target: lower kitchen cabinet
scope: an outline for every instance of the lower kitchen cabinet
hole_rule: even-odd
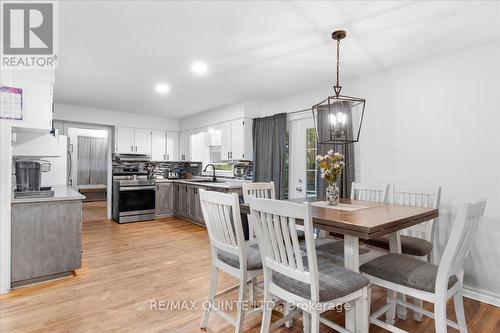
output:
[[[205,226],[201,206],[199,195],[199,190],[202,189],[207,190],[207,187],[200,186],[198,185],[184,184],[174,184],[173,187],[173,212],[175,216],[188,221]]]
[[[161,182],[156,184],[155,205],[155,212],[156,216],[166,216],[173,215],[174,211],[174,184],[171,182]]]

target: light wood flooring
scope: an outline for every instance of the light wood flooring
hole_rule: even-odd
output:
[[[186,332],[204,332],[198,328],[201,317],[201,309],[176,311],[157,311],[151,309],[151,301],[204,301],[208,291],[210,258],[206,229],[175,218],[166,218],[151,222],[134,223],[121,225],[106,219],[104,202],[84,203],[83,244],[83,267],[75,272],[75,276],[16,289],[9,294],[0,297],[0,333],[19,332]],[[500,332],[500,308],[465,298],[465,306],[469,332]],[[421,323],[414,321],[409,310],[408,320],[396,322],[398,326],[411,332],[434,332],[433,321],[425,318]],[[207,332],[233,332],[232,326],[212,314]],[[245,321],[245,332],[260,332],[260,315]],[[378,308],[385,298],[385,292],[375,288],[372,307]],[[221,273],[219,288],[225,288],[234,284],[235,280]],[[277,332],[302,332],[302,320],[296,320],[292,329],[282,328]],[[330,317],[343,325],[343,314],[332,313]],[[449,304],[449,315],[454,318],[452,302]],[[372,325],[369,332],[384,332]],[[322,332],[332,332],[325,326],[321,326]],[[230,294],[226,299],[236,299],[236,294]],[[425,308],[433,309],[428,303]]]

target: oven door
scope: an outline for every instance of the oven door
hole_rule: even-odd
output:
[[[150,186],[130,186],[120,187],[119,200],[119,216],[126,216],[144,214],[150,214],[155,212],[155,189],[154,184]]]

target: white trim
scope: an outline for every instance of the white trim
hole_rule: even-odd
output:
[[[0,294],[4,294],[9,292],[11,288],[11,204],[12,180],[11,176],[12,162],[12,130],[11,125],[1,119],[0,124]]]
[[[500,295],[476,288],[468,286],[464,286],[463,289],[463,296],[472,299],[476,300],[480,302],[492,305],[500,308]]]

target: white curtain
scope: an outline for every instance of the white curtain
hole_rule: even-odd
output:
[[[100,138],[83,136],[79,136],[78,139],[77,168],[77,185],[103,185],[107,184],[107,158],[106,154],[107,150],[107,140],[104,138]]]

